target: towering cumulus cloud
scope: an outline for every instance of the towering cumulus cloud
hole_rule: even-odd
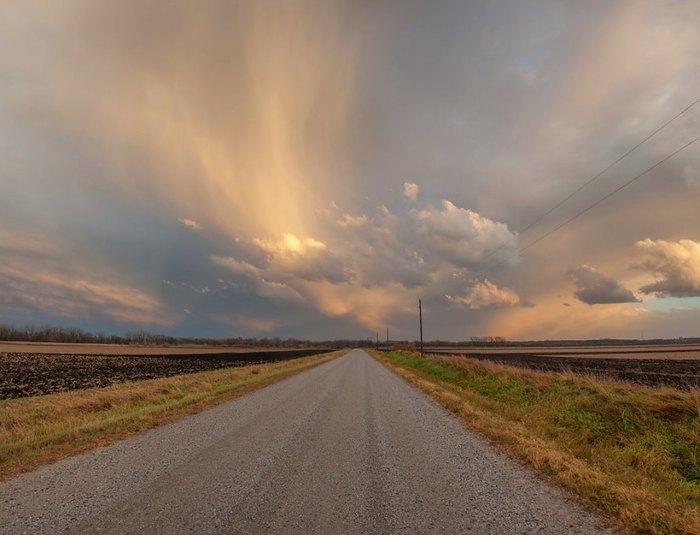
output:
[[[498,253],[497,257],[513,263],[517,262],[516,236],[504,224],[493,221],[471,210],[458,207],[448,200],[443,200],[441,209],[428,208],[419,212],[419,232],[425,241],[426,246],[436,254],[447,259],[455,265],[463,267],[472,267],[480,265],[482,261],[495,257],[494,253]]]

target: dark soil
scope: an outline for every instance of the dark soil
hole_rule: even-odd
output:
[[[658,387],[669,387],[686,390],[693,388],[700,388],[700,360],[610,358],[560,357],[545,355],[514,353],[489,354],[485,353],[467,353],[460,357],[492,361],[512,366],[550,372],[570,372],[593,376],[598,378],[632,382],[644,385]]]
[[[94,387],[103,387],[122,382],[157,378],[245,365],[275,362],[328,352],[328,349],[304,349],[300,350],[221,354],[169,355],[89,355],[0,353],[0,399],[26,397]]]

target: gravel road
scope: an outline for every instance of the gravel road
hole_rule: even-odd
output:
[[[457,419],[384,368],[360,350],[241,398],[111,446],[65,460],[0,484],[0,533],[314,533],[323,534],[442,533],[507,534],[516,533],[608,533],[599,518],[583,510],[563,492],[538,480],[531,471],[493,449],[485,440],[466,430]]]

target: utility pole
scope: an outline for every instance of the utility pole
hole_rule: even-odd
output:
[[[386,331],[386,344],[388,348],[389,342],[389,329],[387,326]]]
[[[374,347],[378,348],[379,346],[378,332],[376,332],[376,346]]]
[[[419,314],[420,336],[420,352],[422,358],[423,356],[423,334],[422,313],[422,303],[420,299],[419,300]]]

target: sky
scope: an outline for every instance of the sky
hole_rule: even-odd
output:
[[[515,339],[700,337],[700,141],[665,159],[700,134],[700,103],[692,107],[561,205],[557,205],[700,97],[700,3],[689,1],[580,1],[256,0],[55,0],[0,3],[0,323],[70,325],[114,334],[136,329],[186,336],[273,336],[318,339],[383,337],[389,327],[391,339],[417,339],[417,299],[422,299],[426,339],[464,340],[476,335]],[[656,164],[618,193],[605,197]]]

